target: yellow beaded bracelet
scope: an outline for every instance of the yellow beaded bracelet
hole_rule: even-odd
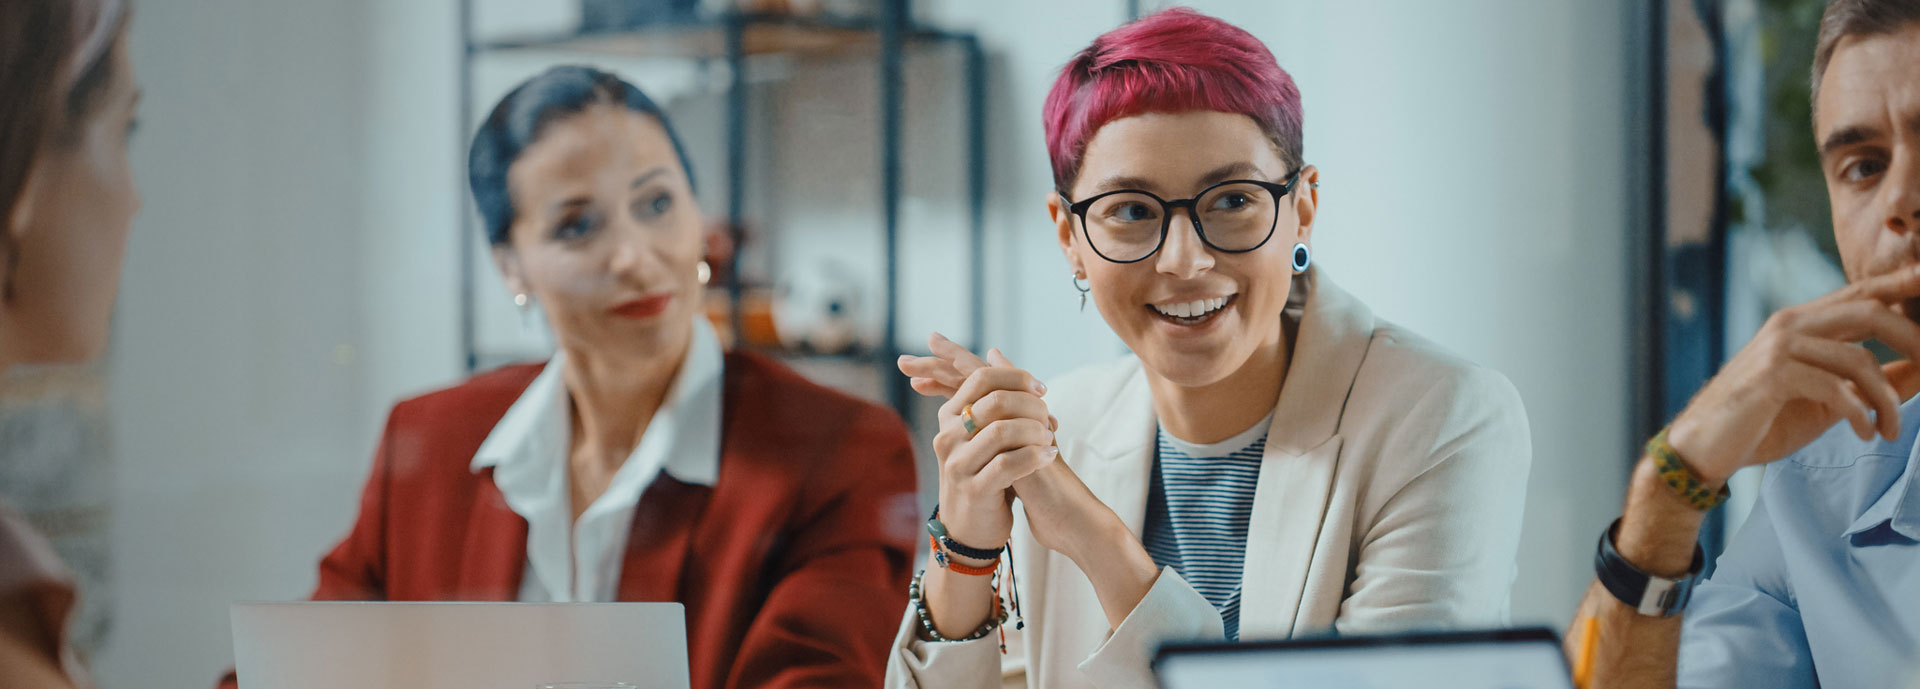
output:
[[[1682,461],[1668,440],[1668,429],[1663,429],[1647,443],[1645,450],[1648,456],[1652,458],[1661,478],[1692,506],[1701,511],[1709,510],[1725,502],[1730,496],[1730,489],[1723,485],[1718,492],[1708,490]]]

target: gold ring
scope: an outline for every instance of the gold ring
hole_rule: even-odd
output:
[[[978,430],[972,415],[972,410],[971,403],[963,407],[960,416],[963,426],[970,438],[976,434]]]

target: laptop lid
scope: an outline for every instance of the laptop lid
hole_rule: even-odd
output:
[[[1453,632],[1374,636],[1351,636],[1240,643],[1172,644],[1160,649],[1153,665],[1164,689],[1214,689],[1236,687],[1271,689],[1303,688],[1402,689],[1573,689],[1558,637],[1552,630],[1538,628],[1475,632]]]
[[[302,602],[234,604],[231,613],[238,680],[247,689],[532,689],[540,684],[570,682],[623,682],[647,689],[687,689],[690,685],[683,607],[677,603],[593,603],[585,604]]]

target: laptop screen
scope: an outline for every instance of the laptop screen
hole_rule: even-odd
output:
[[[1164,689],[1218,689],[1225,686],[1270,689],[1413,689],[1573,689],[1557,637],[1551,631],[1542,629],[1371,637],[1349,637],[1236,644],[1177,645],[1164,648],[1154,664]]]

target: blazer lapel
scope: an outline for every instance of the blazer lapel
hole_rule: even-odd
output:
[[[681,578],[693,534],[712,492],[711,488],[682,482],[662,472],[644,493],[637,504],[623,564],[617,599],[624,602],[656,602],[681,600]]]
[[[1295,630],[1295,622],[1327,509],[1342,444],[1338,430],[1347,397],[1371,341],[1375,321],[1365,306],[1333,285],[1318,268],[1308,281],[1310,298],[1298,307],[1299,326],[1293,359],[1270,428],[1247,541],[1240,629],[1243,638],[1282,636],[1313,630]],[[1156,442],[1157,422],[1145,374],[1137,363],[1091,432],[1062,439],[1062,455],[1087,486],[1139,536],[1143,536]],[[1078,599],[1090,620],[1101,616],[1089,586],[1078,572],[1049,572],[1045,583],[1049,646],[1042,654],[1060,653],[1059,646],[1075,647],[1070,630],[1057,623],[1068,612],[1055,603]],[[1051,558],[1053,566],[1073,568],[1065,558]]]
[[[476,474],[477,490],[469,521],[455,596],[462,600],[489,601],[513,601],[518,599],[526,562],[527,523],[509,507],[494,481],[492,468],[488,467]]]
[[[1244,560],[1240,633],[1242,638],[1281,637],[1324,631],[1297,628],[1295,622],[1327,511],[1342,444],[1338,431],[1350,390],[1370,346],[1375,323],[1369,309],[1334,285],[1318,268],[1308,283],[1311,295],[1300,314],[1293,357],[1275,411],[1258,479]]]
[[[1142,535],[1153,460],[1153,441],[1157,425],[1144,372],[1136,365],[1086,434],[1060,435],[1061,456],[1093,494],[1118,515],[1137,537]],[[1087,576],[1066,556],[1041,551],[1037,545],[1018,554],[1023,577],[1038,563],[1040,578],[1037,588],[1043,595],[1028,598],[1026,615],[1030,628],[1018,642],[1026,647],[1027,670],[1036,686],[1048,686],[1063,679],[1047,674],[1057,668],[1075,666],[1108,635],[1107,623]],[[1026,520],[1025,511],[1017,511],[1017,519]],[[1023,587],[1035,583],[1022,578]]]
[[[1136,367],[1114,397],[1114,403],[1107,409],[1091,432],[1062,446],[1062,455],[1087,487],[1122,519],[1136,536],[1143,536],[1145,513],[1153,463],[1157,422],[1153,409],[1151,393],[1143,370]]]
[[[1264,456],[1257,487],[1244,558],[1240,636],[1245,639],[1289,637],[1300,631],[1294,625],[1326,511],[1342,439],[1336,435],[1306,453],[1294,454],[1269,445]]]

